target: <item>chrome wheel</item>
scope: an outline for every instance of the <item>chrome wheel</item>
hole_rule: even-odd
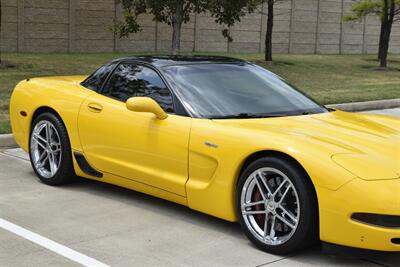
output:
[[[39,174],[44,178],[48,179],[53,177],[57,172],[60,166],[62,154],[61,151],[61,140],[56,128],[51,122],[46,120],[42,120],[37,123],[34,128],[31,134],[30,147],[30,154],[32,161],[34,167]]]
[[[292,237],[296,230],[300,219],[300,204],[298,194],[295,187],[290,179],[283,173],[275,168],[265,167],[257,170],[247,177],[242,189],[240,201],[241,205],[241,212],[246,226],[253,236],[266,245],[270,245],[275,246],[284,244]]]

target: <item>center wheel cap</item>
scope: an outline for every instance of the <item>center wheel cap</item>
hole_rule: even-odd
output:
[[[266,205],[266,209],[271,212],[274,212],[276,208],[276,203],[275,203],[271,201],[272,202],[267,202]]]

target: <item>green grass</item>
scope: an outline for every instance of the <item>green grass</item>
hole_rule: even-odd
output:
[[[10,124],[8,120],[3,120],[5,121],[0,121],[0,134],[3,133],[10,133],[11,131]]]
[[[385,99],[400,98],[400,55],[389,55],[389,70],[383,71],[377,69],[378,63],[373,55],[278,55],[274,56],[275,63],[270,65],[262,62],[263,54],[212,53],[212,54],[231,56],[253,61],[285,78],[294,85],[323,104],[334,103],[352,102]],[[31,77],[41,76],[62,75],[89,74],[101,65],[115,58],[126,56],[129,54],[113,53],[91,54],[24,54],[6,53],[2,55],[4,60],[17,66],[14,68],[0,68],[0,133],[6,133],[10,132],[8,113],[9,98],[14,87],[18,81]]]

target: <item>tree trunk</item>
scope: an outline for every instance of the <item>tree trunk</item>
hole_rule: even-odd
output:
[[[272,56],[272,43],[273,23],[274,15],[273,10],[274,4],[274,0],[268,0],[268,9],[267,26],[265,42],[265,61],[270,62],[272,62],[273,61]]]
[[[386,68],[387,66],[387,59],[389,47],[390,39],[391,32],[395,14],[395,5],[394,0],[384,0],[384,16],[383,20],[382,25],[383,32],[381,33],[382,37],[382,47],[380,53],[380,67],[382,68]]]
[[[385,28],[383,20],[381,20],[381,24],[380,35],[379,41],[378,56],[378,60],[380,60],[382,55],[383,49],[383,40],[384,30]]]
[[[180,52],[180,44],[181,28],[181,24],[177,23],[173,23],[172,28],[173,26],[172,41],[172,54],[174,55],[178,55]]]
[[[173,14],[172,25],[173,32],[172,33],[172,54],[177,56],[180,52],[181,31],[183,20],[183,3],[180,3],[180,1],[177,1],[177,5],[175,9],[175,13]]]
[[[391,30],[392,25],[389,22],[386,27],[385,25],[385,29],[383,35],[382,45],[382,49],[380,57],[380,67],[382,68],[386,68],[387,66],[387,59],[389,46]]]

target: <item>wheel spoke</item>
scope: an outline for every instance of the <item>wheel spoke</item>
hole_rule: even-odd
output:
[[[44,143],[48,144],[47,143],[47,140],[45,139],[41,136],[40,135],[39,133],[34,133],[34,137],[35,137]]]
[[[267,236],[268,227],[268,223],[269,219],[267,215],[265,216],[264,225],[264,236],[263,234],[264,241],[265,241],[268,235]]]
[[[40,146],[44,149],[46,149],[47,141],[41,137],[41,136],[37,134],[33,134],[33,140]]]
[[[46,157],[41,161],[37,161],[36,166],[37,169],[42,168],[49,159],[49,155],[46,151]]]
[[[43,152],[40,156],[36,163],[39,163],[43,161],[46,155],[47,156],[48,155],[47,151],[43,151]]]
[[[275,237],[275,228],[276,216],[273,216],[272,221],[270,232],[269,237],[271,238],[269,239],[274,239]]]
[[[266,180],[264,179],[263,178],[262,172],[259,172],[258,175],[260,176],[260,180],[261,180],[263,185],[266,189],[268,191],[269,195],[272,195],[272,192]]]
[[[251,215],[262,214],[266,214],[266,210],[261,210],[249,211],[243,210],[242,213],[244,215]]]
[[[282,210],[283,214],[283,215],[287,215],[293,222],[297,223],[297,218],[289,211],[284,207],[281,205],[279,205],[279,208]]]
[[[57,165],[56,167],[54,156],[52,153],[49,153],[49,162],[51,175],[54,175],[56,171]]]
[[[258,187],[264,201],[265,200],[269,197],[270,194],[271,196],[271,192],[269,188],[266,184],[266,183],[263,178],[263,176],[261,172],[259,172],[254,175],[255,182],[256,180],[257,187]]]
[[[51,123],[49,128],[50,138],[50,145],[56,145],[56,146],[60,145],[58,137],[57,131]]]
[[[265,199],[266,201],[265,193],[260,184],[256,175],[255,179],[257,186],[264,201]]]
[[[272,195],[273,195],[274,198],[280,191],[283,187],[288,181],[287,177],[286,179],[285,177],[284,179],[278,187],[274,192]]]
[[[260,204],[264,205],[264,201],[258,201],[256,202],[251,202],[243,204],[242,207],[245,208],[252,207],[258,205],[262,205]]]
[[[45,125],[46,139],[48,144],[52,143],[51,142],[50,129],[49,123],[47,121]]]
[[[290,222],[283,217],[278,214],[276,214],[276,217],[281,221],[288,226],[293,229],[295,228],[295,225],[291,224]]]
[[[280,204],[282,203],[288,192],[292,187],[293,186],[289,184],[289,185],[285,190],[280,199],[278,202]]]

